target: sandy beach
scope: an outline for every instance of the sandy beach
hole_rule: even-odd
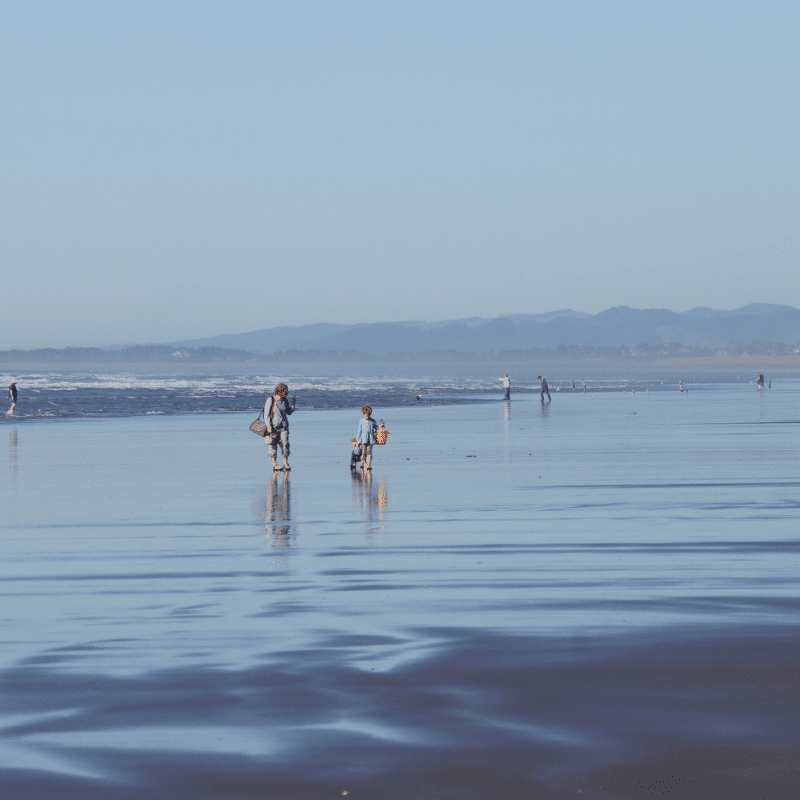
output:
[[[688,392],[556,393],[548,405],[532,394],[474,404],[374,410],[392,432],[387,447],[376,447],[372,476],[350,475],[349,446],[360,411],[301,409],[291,418],[292,472],[273,476],[263,441],[246,429],[254,414],[180,415],[3,425],[1,634],[0,795],[10,798],[485,798],[648,798],[669,790],[675,797],[786,800],[800,796],[798,565],[800,384],[786,383],[764,393],[745,386],[709,386]]]

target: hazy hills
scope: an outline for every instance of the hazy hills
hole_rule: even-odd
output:
[[[723,311],[700,307],[682,313],[661,309],[637,309],[621,306],[593,315],[567,310],[537,315],[518,315],[488,319],[473,318],[433,323],[415,321],[365,324],[324,324],[279,327],[240,334],[228,334],[201,339],[172,342],[170,346],[184,348],[225,348],[264,353],[291,349],[345,352],[359,351],[374,354],[444,351],[482,352],[537,348],[548,349],[561,345],[583,347],[635,347],[639,345],[668,345],[673,343],[694,348],[724,349],[752,342],[770,342],[793,344],[800,342],[800,310],[786,305],[751,304],[737,310]]]
[[[415,321],[363,324],[322,324],[290,326],[169,343],[100,348],[76,348],[0,351],[0,367],[15,374],[22,366],[141,367],[157,369],[237,369],[247,364],[269,367],[279,364],[299,374],[306,367],[316,374],[322,369],[337,369],[354,374],[360,369],[374,370],[376,358],[394,373],[408,368],[431,373],[437,369],[484,372],[491,361],[510,369],[534,362],[568,363],[573,362],[609,363],[632,359],[642,368],[683,357],[724,359],[758,356],[789,358],[793,369],[800,354],[800,310],[786,305],[752,304],[730,312],[698,307],[686,312],[618,307],[593,315],[566,310],[537,315],[515,315],[491,319],[475,318],[429,323]]]

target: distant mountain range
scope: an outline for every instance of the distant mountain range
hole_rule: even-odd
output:
[[[737,310],[723,311],[700,307],[682,313],[661,309],[637,309],[621,306],[593,315],[567,310],[535,315],[513,315],[490,319],[473,318],[433,323],[417,321],[359,324],[318,324],[280,327],[239,334],[227,334],[206,338],[168,343],[179,348],[210,347],[264,353],[289,350],[312,350],[346,352],[358,351],[375,354],[445,351],[482,352],[534,348],[553,348],[560,345],[602,347],[679,344],[683,346],[718,349],[754,342],[800,343],[800,309],[785,305],[751,304]]]

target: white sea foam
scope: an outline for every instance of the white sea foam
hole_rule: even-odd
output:
[[[200,376],[192,379],[181,376],[152,376],[129,374],[81,374],[45,373],[24,376],[24,389],[72,391],[91,389],[180,391],[201,394],[262,391],[268,392],[281,381],[288,384],[292,392],[311,391],[357,391],[367,389],[385,390],[391,388],[418,389],[427,386],[433,386],[437,389],[470,390],[480,391],[496,388],[496,381],[430,378],[403,379],[379,377],[353,377],[341,376],[299,377],[270,375],[256,376]]]

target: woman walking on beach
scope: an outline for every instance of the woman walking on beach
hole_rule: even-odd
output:
[[[375,435],[378,425],[371,416],[372,408],[365,404],[362,408],[363,417],[359,422],[358,431],[355,438],[361,447],[361,469],[371,471],[372,448],[376,441]]]
[[[275,389],[275,394],[266,399],[264,411],[264,417],[268,427],[265,439],[269,448],[269,452],[273,465],[273,471],[290,470],[288,459],[290,453],[289,440],[289,429],[288,416],[295,411],[296,397],[292,398],[291,406],[287,401],[288,387],[285,383],[279,383]],[[276,461],[278,443],[280,444],[284,464],[281,468]]]

